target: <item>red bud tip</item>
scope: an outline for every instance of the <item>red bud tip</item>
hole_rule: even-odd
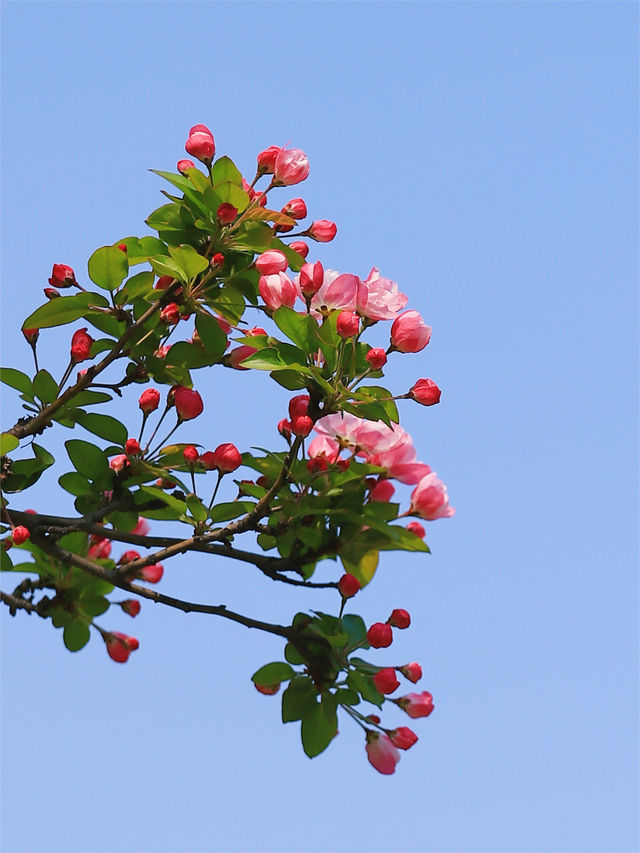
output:
[[[174,392],[173,399],[179,418],[182,421],[194,419],[202,413],[204,406],[201,396],[197,391],[184,387],[180,386]]]
[[[11,536],[12,541],[16,545],[21,545],[25,542],[30,538],[30,533],[28,529],[24,526],[20,525],[13,528]]]
[[[294,241],[289,244],[289,248],[294,251],[300,255],[301,255],[305,260],[309,252],[309,248],[308,244],[303,241]]]
[[[374,648],[384,648],[391,645],[393,638],[392,630],[390,626],[379,622],[372,625],[367,632],[367,640],[370,646]]]
[[[408,393],[411,398],[422,405],[429,406],[437,404],[440,400],[441,396],[441,391],[437,385],[430,379],[425,378],[417,380]]]
[[[306,234],[316,241],[319,242],[330,242],[336,236],[337,230],[336,224],[328,220],[318,220],[313,222],[307,231]]]
[[[28,343],[33,346],[37,342],[39,335],[39,331],[38,327],[33,329],[22,329],[23,334]]]
[[[222,225],[226,225],[232,223],[238,215],[238,209],[230,203],[223,203],[218,207],[216,216],[219,224]]]
[[[381,348],[372,348],[367,354],[366,359],[371,369],[376,370],[380,369],[387,363],[387,356],[385,350]]]
[[[338,589],[343,598],[347,599],[355,595],[361,588],[361,583],[355,576],[349,573],[345,573],[340,579],[338,583]]]
[[[140,396],[138,401],[139,407],[146,415],[157,409],[160,401],[160,392],[152,388],[148,388]]]
[[[391,614],[388,621],[390,625],[399,629],[405,629],[409,627],[411,623],[411,618],[409,612],[403,609],[394,609]]]
[[[184,460],[187,465],[192,466],[198,461],[199,457],[199,453],[196,447],[192,445],[189,445],[183,449],[183,456]]]
[[[48,280],[49,284],[56,287],[65,288],[73,286],[76,282],[74,270],[70,266],[63,264],[54,264],[51,277]]]
[[[123,611],[132,617],[136,617],[139,613],[141,609],[141,603],[137,600],[130,599],[119,603]]]
[[[399,687],[400,683],[396,676],[395,672],[393,668],[383,668],[373,676],[373,682],[378,692],[385,695],[393,692]]]
[[[189,168],[195,168],[195,164],[192,160],[184,158],[178,161],[176,167],[178,172],[185,174]]]
[[[71,358],[75,363],[90,359],[91,357],[90,352],[91,346],[94,342],[93,338],[87,334],[87,329],[86,327],[75,332],[72,337],[71,346]]]

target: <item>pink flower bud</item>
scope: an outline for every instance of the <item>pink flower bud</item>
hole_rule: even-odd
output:
[[[432,694],[426,691],[419,694],[409,694],[404,697],[400,697],[393,701],[407,713],[410,717],[415,718],[425,717],[430,715],[434,708]]]
[[[246,330],[245,335],[250,337],[257,336],[267,335],[267,331],[260,327],[255,326],[250,329]]]
[[[22,329],[22,333],[29,344],[33,346],[37,341],[39,337],[39,328],[33,328],[31,329]]]
[[[126,254],[128,253],[128,248],[126,244],[124,243],[120,243],[122,244],[118,244],[117,248],[121,251]]]
[[[160,314],[160,320],[168,325],[174,325],[178,323],[180,319],[180,309],[178,305],[172,302],[163,308]]]
[[[361,583],[355,576],[349,573],[345,573],[340,579],[338,583],[338,589],[342,597],[346,599],[354,596],[361,588]]]
[[[410,310],[401,314],[394,320],[391,330],[391,344],[397,350],[404,353],[414,353],[420,351],[427,346],[431,337],[431,328],[425,324],[419,312],[414,310]]]
[[[302,198],[295,198],[286,203],[281,210],[282,213],[298,220],[306,218],[307,214],[307,208],[306,204]]]
[[[223,253],[218,252],[214,254],[210,262],[211,267],[219,267],[223,265],[225,259]]]
[[[94,537],[92,537],[93,544],[90,547],[88,551],[88,556],[90,560],[99,559],[108,559],[111,553],[112,545],[108,539],[104,539],[96,538],[94,542]]]
[[[399,629],[405,629],[409,627],[411,623],[411,618],[409,612],[403,609],[394,609],[389,617],[388,622],[390,625]]]
[[[387,363],[387,356],[385,350],[381,348],[371,348],[367,354],[366,360],[372,370],[379,370]]]
[[[146,415],[157,409],[160,401],[160,392],[153,388],[149,388],[142,392],[138,401],[139,407]]]
[[[52,274],[48,281],[50,285],[57,287],[64,288],[73,286],[76,282],[74,270],[70,266],[63,264],[53,264]]]
[[[139,552],[133,549],[130,549],[123,552],[118,561],[118,565],[124,565],[138,560],[142,557]]]
[[[199,463],[207,470],[214,470],[216,467],[216,459],[214,453],[211,451],[207,451],[199,456]]]
[[[164,572],[163,566],[160,564],[153,564],[155,565],[146,566],[139,570],[137,577],[142,580],[152,583],[156,583],[160,581]]]
[[[202,413],[204,406],[200,394],[192,389],[184,387],[179,387],[175,392],[174,397],[174,401],[178,416],[180,421],[190,420],[197,417]]]
[[[338,314],[336,329],[338,334],[344,339],[358,335],[360,322],[359,317],[354,313],[350,311],[342,311]]]
[[[291,424],[289,420],[282,418],[278,423],[277,428],[279,432],[285,439],[289,440],[291,436]]]
[[[376,484],[372,489],[369,496],[370,500],[374,502],[389,502],[395,493],[395,488],[389,479],[383,479],[376,483]]]
[[[137,523],[132,532],[137,535],[144,536],[148,534],[150,530],[150,526],[146,519],[139,517]]]
[[[61,297],[61,295],[56,288],[52,287],[48,287],[43,290],[45,296],[50,300]]]
[[[380,724],[381,720],[380,716],[376,714],[369,714],[366,718],[367,721],[372,723],[378,725]]]
[[[276,158],[281,150],[280,147],[273,145],[262,151],[257,156],[257,160],[258,172],[261,174],[272,174],[274,170]]]
[[[164,275],[159,277],[157,281],[154,285],[154,289],[161,290],[165,290],[175,282],[175,280],[172,276],[168,275]]]
[[[80,362],[91,358],[90,352],[91,346],[94,342],[93,338],[87,334],[87,328],[79,329],[73,334],[71,344],[71,357],[74,362]]]
[[[195,446],[189,445],[183,449],[183,457],[186,464],[190,466],[194,465],[198,461],[199,457],[199,453]]]
[[[255,262],[255,267],[262,276],[270,275],[285,271],[288,266],[288,262],[284,253],[278,250],[268,250],[259,255]]]
[[[309,473],[314,474],[320,473],[324,472],[328,470],[328,464],[326,460],[323,456],[317,456],[317,457],[307,460],[306,466]]]
[[[336,224],[328,220],[321,219],[313,222],[306,232],[307,235],[318,242],[328,242],[334,239],[337,232],[337,228]]]
[[[424,538],[426,534],[425,528],[418,522],[413,521],[407,524],[406,527],[407,530],[413,533],[420,538]]]
[[[110,467],[116,472],[122,471],[124,467],[129,465],[129,460],[125,454],[119,454],[112,458],[110,462]]]
[[[182,159],[177,162],[176,170],[185,175],[188,169],[195,168],[195,164],[192,160],[188,159]]]
[[[411,662],[399,668],[399,669],[403,676],[413,683],[417,683],[422,677],[423,673],[422,668],[418,662]]]
[[[299,277],[300,289],[304,296],[311,297],[321,288],[324,280],[324,270],[322,262],[318,261],[313,264],[307,263],[302,266]]]
[[[399,687],[400,683],[396,676],[394,668],[387,667],[382,669],[373,676],[373,682],[377,690],[382,694],[389,694],[395,691]]]
[[[18,546],[21,545],[25,542],[30,538],[30,533],[27,527],[20,525],[13,528],[11,538],[14,544]]]
[[[141,605],[139,601],[134,599],[130,599],[119,603],[123,611],[132,617],[136,617],[139,613],[141,609]]]
[[[425,378],[417,380],[408,393],[410,397],[422,405],[429,406],[436,404],[440,401],[441,391],[437,385],[430,379]]]
[[[288,409],[290,418],[298,417],[303,415],[307,415],[310,398],[308,394],[295,395],[289,402]]]
[[[370,627],[367,633],[367,640],[370,646],[374,648],[384,648],[391,645],[393,638],[392,630],[390,626],[383,623],[377,622]]]
[[[128,456],[137,456],[141,454],[141,448],[139,442],[134,438],[129,438],[125,443],[125,451]]]
[[[137,639],[126,635],[120,632],[104,632],[102,635],[105,642],[108,654],[116,662],[123,663],[127,661],[130,653],[139,647],[139,643]]]
[[[309,416],[301,415],[296,417],[292,418],[291,423],[292,433],[299,437],[304,437],[308,436],[313,428],[313,422]]]
[[[303,151],[299,149],[294,148],[292,149],[280,149],[275,157],[274,166],[274,180],[276,184],[285,185],[294,185],[306,179],[309,173],[310,168],[308,159]]]
[[[294,251],[300,255],[301,255],[305,260],[309,252],[309,247],[307,243],[303,241],[294,241],[289,244],[289,248]]]
[[[411,747],[418,741],[418,737],[409,727],[401,726],[389,733],[389,737],[394,746],[400,749],[407,750]]]
[[[230,203],[222,203],[217,210],[217,219],[220,225],[227,225],[234,221],[238,215],[238,209]]]
[[[197,125],[190,129],[188,138],[185,144],[185,150],[191,155],[205,163],[208,166],[214,158],[215,152],[215,145],[213,136],[208,128],[203,125]]]
[[[225,443],[218,446],[213,453],[215,463],[214,467],[222,474],[230,473],[236,470],[242,463],[242,457],[239,451],[235,445],[231,443]]]
[[[259,288],[260,294],[268,308],[274,311],[281,306],[293,307],[297,297],[297,289],[293,281],[283,272],[270,275],[262,275],[259,281]]]
[[[387,735],[368,730],[366,736],[366,749],[368,760],[376,770],[382,774],[389,775],[394,773],[397,764],[400,759],[400,755],[390,739]]]
[[[436,472],[431,472],[420,479],[411,496],[411,502],[410,513],[427,520],[435,520],[439,518],[452,517],[456,510],[449,506],[449,500],[446,486],[438,477]]]
[[[280,689],[280,683],[272,685],[259,685],[254,683],[256,690],[260,693],[264,695],[273,695],[277,694]]]

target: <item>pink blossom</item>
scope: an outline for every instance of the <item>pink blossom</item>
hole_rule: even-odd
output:
[[[114,471],[119,472],[127,465],[128,465],[129,461],[125,454],[120,454],[113,457],[110,462],[110,466]]]
[[[329,461],[334,462],[339,456],[341,448],[337,441],[324,434],[319,434],[313,438],[308,448],[308,454],[311,459],[319,457],[324,457]]]
[[[353,274],[341,274],[334,270],[325,270],[322,284],[313,297],[311,304],[312,311],[317,315],[322,315],[337,310],[355,311],[359,279]]]
[[[240,370],[247,370],[250,368],[242,366],[242,362],[258,351],[256,348],[246,345],[242,345],[231,350],[225,358],[225,363],[228,363],[232,368]]]
[[[434,520],[441,518],[452,517],[456,510],[449,505],[449,500],[446,486],[434,471],[422,477],[412,493],[410,513],[428,520]]]
[[[274,311],[281,306],[293,307],[299,292],[297,285],[283,272],[275,274],[261,276],[259,283],[259,291],[264,301],[268,308]]]
[[[277,153],[274,163],[274,180],[277,184],[284,185],[291,185],[296,184],[306,179],[310,170],[309,162],[305,153],[300,149],[293,148],[291,149],[282,149]]]
[[[366,747],[367,756],[369,761],[375,769],[382,774],[389,775],[395,773],[395,768],[400,758],[400,754],[387,735],[369,730],[366,735],[367,742]]]
[[[369,463],[385,468],[388,476],[408,484],[416,483],[431,471],[429,466],[416,460],[416,451],[411,436],[402,429],[399,425],[395,425],[393,431],[397,437],[396,441],[387,449],[372,455],[369,459]]]
[[[150,530],[150,526],[146,519],[139,517],[137,523],[132,532],[137,535],[144,536],[148,534]]]
[[[372,489],[369,496],[370,501],[377,502],[389,502],[395,492],[395,488],[389,479],[384,479],[376,483],[376,484]]]
[[[315,424],[315,430],[321,435],[330,438],[341,447],[349,447],[355,449],[358,445],[358,435],[364,420],[349,413],[336,413],[320,418]]]
[[[400,315],[395,319],[391,329],[391,344],[397,350],[404,353],[414,353],[422,350],[429,343],[431,336],[431,327],[425,324],[419,312],[414,310],[409,310]]]
[[[366,280],[360,282],[358,287],[357,304],[357,311],[363,316],[375,321],[380,320],[393,320],[407,303],[408,297],[399,291],[397,283],[389,279],[381,277],[378,269],[374,267]]]
[[[92,560],[97,559],[108,559],[110,555],[112,546],[110,541],[107,539],[99,539],[89,547],[87,557]]]
[[[431,714],[434,708],[432,694],[427,691],[417,694],[415,693],[400,697],[396,700],[392,700],[404,710],[410,717],[415,718],[425,717]]]
[[[268,250],[259,255],[255,261],[255,266],[259,273],[265,276],[284,272],[288,266],[288,262],[284,253],[279,250]]]
[[[405,726],[401,726],[389,733],[389,736],[394,746],[400,749],[407,750],[417,742],[418,736],[409,728]]]

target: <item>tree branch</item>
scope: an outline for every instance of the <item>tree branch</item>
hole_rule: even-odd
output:
[[[125,580],[116,572],[105,569],[80,556],[61,548],[47,537],[35,536],[32,541],[46,552],[61,562],[72,565],[119,588],[135,594],[143,598],[178,609],[186,613],[195,612],[217,615],[243,625],[287,638],[291,637],[291,629],[287,627],[257,620],[251,618],[227,609],[225,605],[209,605],[190,602],[171,597]]]

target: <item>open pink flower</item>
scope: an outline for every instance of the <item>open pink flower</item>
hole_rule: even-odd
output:
[[[357,296],[357,310],[360,315],[372,320],[394,320],[400,311],[404,308],[408,301],[408,296],[399,291],[397,283],[389,279],[381,277],[378,269],[374,267],[366,280],[359,282]]]
[[[367,756],[369,761],[376,770],[385,775],[394,774],[396,765],[400,759],[400,754],[387,735],[369,730],[366,735],[367,742],[366,747]]]
[[[441,518],[452,517],[456,510],[449,505],[449,500],[446,486],[438,477],[436,472],[431,472],[422,478],[412,493],[410,513],[428,520],[435,520]]]
[[[334,270],[324,270],[323,283],[312,298],[311,305],[312,311],[317,316],[339,310],[355,311],[359,280],[357,276],[347,273],[341,274]]]
[[[349,413],[336,413],[320,418],[315,424],[315,430],[322,436],[332,439],[339,447],[349,447],[355,449],[358,444],[358,433],[362,426],[364,420]]]

